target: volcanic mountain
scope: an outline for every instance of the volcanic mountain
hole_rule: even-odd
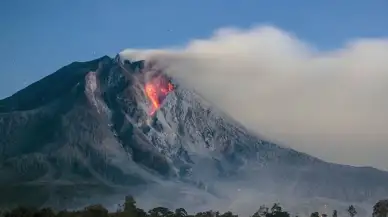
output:
[[[182,189],[195,189],[217,198],[224,198],[248,188],[265,195],[280,195],[283,199],[290,195],[294,198],[324,198],[328,200],[347,201],[354,203],[373,203],[388,195],[388,173],[373,168],[348,166],[329,163],[308,155],[261,139],[224,113],[194,91],[176,83],[173,78],[168,83],[169,91],[158,100],[159,106],[155,107],[146,88],[150,75],[163,75],[163,71],[144,61],[123,60],[119,55],[113,59],[107,56],[88,62],[75,62],[63,68],[7,98],[0,101],[0,193],[0,203],[3,207],[22,203],[37,206],[72,207],[92,201],[103,202],[109,196],[130,194],[139,195],[140,201],[145,192],[155,195],[177,194],[176,200],[184,193]],[[162,192],[155,190],[157,186],[175,191]]]

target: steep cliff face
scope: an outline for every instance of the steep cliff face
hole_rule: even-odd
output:
[[[90,197],[99,194],[108,195],[135,186],[145,186],[169,180],[187,184],[216,195],[220,193],[213,184],[219,182],[237,182],[257,188],[262,192],[287,194],[302,196],[312,196],[355,201],[367,201],[388,195],[388,174],[371,168],[358,168],[327,163],[302,153],[262,140],[226,115],[193,91],[175,83],[176,87],[164,100],[159,110],[150,116],[150,102],[144,90],[145,78],[151,67],[142,61],[135,62],[123,61],[118,57],[114,59],[105,56],[99,59],[83,63],[74,63],[35,83],[0,102],[0,190],[12,194],[13,198],[0,198],[0,204],[19,203],[27,203],[37,205],[72,204],[74,198]]]

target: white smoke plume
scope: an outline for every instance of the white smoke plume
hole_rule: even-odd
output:
[[[132,59],[153,59],[167,67],[167,72],[185,84],[190,86],[248,128],[270,140],[316,156],[328,161],[356,165],[370,165],[388,171],[388,39],[354,39],[341,48],[327,52],[322,52],[291,34],[271,26],[260,26],[248,29],[227,28],[219,30],[211,38],[192,41],[182,48],[151,50],[123,50],[121,57]]]

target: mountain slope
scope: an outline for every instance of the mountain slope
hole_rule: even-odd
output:
[[[370,168],[360,168],[327,163],[308,155],[261,140],[194,92],[181,86],[168,95],[161,109],[151,119],[147,112],[150,106],[144,92],[144,83],[142,79],[149,69],[146,63],[123,61],[117,56],[114,60],[106,56],[99,59],[82,63],[73,63],[22,90],[10,97],[0,101],[0,190],[9,192],[14,198],[0,198],[0,204],[27,203],[34,205],[74,205],[74,198],[85,198],[99,194],[112,195],[118,192],[133,192],[145,186],[163,184],[167,180],[186,184],[218,196],[223,196],[215,183],[241,183],[269,194],[286,194],[303,197],[321,197],[349,201],[374,201],[388,195],[388,173]],[[39,199],[23,197],[27,192],[39,196]]]

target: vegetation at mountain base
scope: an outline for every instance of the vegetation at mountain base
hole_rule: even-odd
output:
[[[114,212],[109,212],[106,208],[99,204],[86,207],[82,210],[72,211],[65,210],[59,211],[55,211],[50,208],[34,209],[36,208],[19,207],[6,211],[0,211],[0,217],[238,217],[238,215],[229,211],[222,214],[220,212],[211,210],[194,214],[188,214],[184,208],[179,208],[174,211],[164,207],[157,207],[150,210],[148,212],[136,206],[136,202],[132,196],[126,196],[124,204],[120,205],[118,210]],[[256,212],[251,217],[291,217],[291,214],[283,209],[279,204],[276,203],[270,208],[264,205],[260,206]],[[373,217],[388,217],[388,200],[380,200],[373,207]],[[357,216],[357,209],[351,204],[346,211],[348,216],[352,217]],[[312,212],[310,217],[328,217],[328,214],[316,212]],[[333,217],[339,216],[337,210],[334,210],[331,215]]]

